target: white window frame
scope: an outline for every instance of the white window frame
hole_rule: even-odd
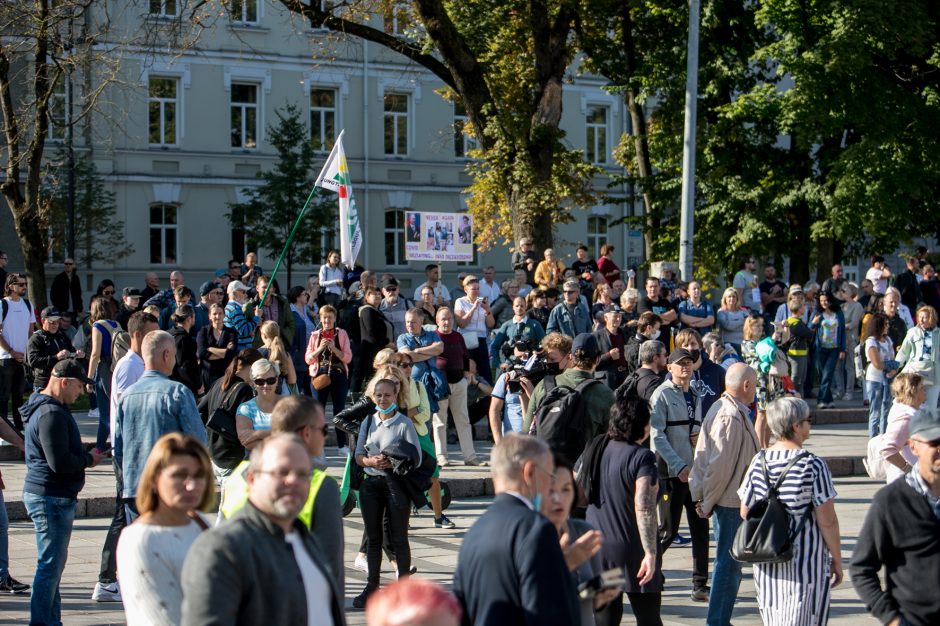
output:
[[[386,265],[390,267],[399,267],[407,265],[405,250],[405,212],[410,209],[396,208],[386,208],[383,226],[384,241],[387,243],[390,240],[394,242],[393,255],[393,259],[388,259],[387,250],[383,248],[383,255]],[[400,226],[389,227],[387,222],[389,214],[397,214],[400,218]],[[398,258],[400,250],[402,256]],[[399,241],[399,236],[401,245],[398,245]]]
[[[181,117],[181,80],[176,76],[168,76],[157,74],[150,74],[147,79],[148,93],[148,104],[147,113],[148,125],[147,132],[149,145],[155,147],[174,147],[179,145],[180,139]],[[154,79],[161,80],[168,80],[173,82],[175,89],[175,97],[171,98],[152,96],[150,90],[150,81]],[[160,108],[160,141],[156,143],[150,142],[150,136],[151,132],[149,114],[150,116],[150,105],[155,102],[158,103]],[[164,113],[166,104],[171,103],[175,105],[174,126],[174,136],[172,142],[164,142],[165,130],[164,126],[165,118]]]
[[[255,88],[255,103],[249,103],[235,102],[233,99],[232,90],[230,90],[230,116],[229,129],[232,130],[233,117],[234,109],[237,107],[241,109],[241,146],[232,145],[232,137],[229,138],[229,145],[232,150],[254,151],[258,149],[261,142],[261,85],[255,82],[249,81],[233,81],[230,86],[249,86]],[[246,146],[246,112],[250,109],[255,109],[255,146]]]
[[[311,85],[308,98],[310,117],[309,129],[311,141],[317,142],[317,152],[327,153],[332,149],[336,137],[325,137],[324,132],[325,126],[324,115],[332,111],[333,117],[333,125],[334,133],[339,126],[339,106],[340,90],[332,86]],[[312,101],[315,91],[330,92],[333,94],[333,107],[315,106]],[[320,137],[314,137],[314,130],[313,117],[316,112],[320,120]]]
[[[595,259],[600,258],[600,247],[609,242],[609,217],[606,215],[593,214],[588,216],[586,226],[586,244]]]
[[[606,105],[594,103],[589,103],[585,115],[585,157],[591,162],[598,165],[609,165],[609,148],[610,128],[611,108]],[[604,119],[602,123],[590,121],[590,115],[596,111],[602,111],[604,114]],[[603,146],[599,146],[598,131],[603,129],[604,137]],[[594,154],[592,158],[590,153],[593,149]]]
[[[160,207],[163,213],[161,223],[155,224],[150,216],[148,216],[148,257],[151,265],[168,266],[176,266],[181,265],[182,261],[180,234],[180,205],[178,204],[163,202],[156,202],[149,205],[149,210]],[[160,231],[160,261],[153,261],[153,252],[150,239],[155,230]],[[171,230],[175,241],[176,254],[176,258],[168,262],[166,246],[167,235]],[[175,224],[167,224],[165,214],[167,207],[175,209],[176,215]]]
[[[260,23],[263,16],[263,12],[264,0],[229,0],[229,6],[230,18],[233,23],[239,25],[245,24],[252,25],[256,25]],[[246,17],[249,2],[254,3],[256,16],[253,20]],[[237,3],[239,6],[241,15],[236,17],[235,13]]]
[[[415,26],[415,22],[414,15],[411,4],[407,2],[393,2],[389,8],[390,14],[383,14],[383,30],[388,34],[400,37],[407,36],[407,29]],[[399,17],[408,12],[410,18],[404,25]]]
[[[47,114],[48,119],[47,140],[55,142],[60,142],[66,139],[68,121],[69,119],[69,105],[68,92],[66,88],[66,83],[67,77],[64,73],[60,75],[61,85],[61,90],[57,89],[58,85],[58,81],[53,85],[48,103]],[[56,102],[61,102],[63,109],[63,113],[61,119],[61,125],[56,124],[56,119],[53,115],[54,106]]]
[[[149,5],[149,15],[153,17],[172,18],[179,16],[180,2],[183,0],[150,0]],[[167,11],[167,6],[171,1],[174,7],[174,12],[171,13]],[[159,11],[155,12],[153,10],[153,3],[159,3]]]
[[[383,93],[383,153],[385,157],[398,158],[405,158],[409,156],[411,152],[412,122],[411,118],[412,114],[412,98],[410,93],[396,90],[390,90]],[[385,98],[390,96],[399,96],[405,98],[405,113],[388,111],[385,108]],[[392,143],[394,151],[390,153],[386,151],[385,140],[385,125],[390,116],[392,120],[394,130]],[[403,120],[405,127],[404,131],[405,153],[400,153],[397,151],[401,138],[398,120]]]

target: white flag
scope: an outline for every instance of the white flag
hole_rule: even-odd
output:
[[[344,131],[341,131],[329,156],[316,182],[316,186],[336,192],[339,198],[340,247],[341,261],[350,268],[354,267],[362,244],[362,234],[355,202],[352,191],[348,167],[342,142]]]

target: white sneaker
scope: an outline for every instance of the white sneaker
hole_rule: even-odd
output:
[[[355,559],[353,567],[356,570],[368,573],[368,564],[366,556],[361,554],[358,554]]]
[[[120,583],[116,582],[105,585],[97,581],[92,596],[92,600],[96,602],[121,602],[122,600],[119,584]]]
[[[95,409],[90,409],[88,413],[89,418],[99,418],[100,416],[100,412],[98,408],[93,408]]]

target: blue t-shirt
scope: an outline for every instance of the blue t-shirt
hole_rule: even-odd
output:
[[[523,421],[523,410],[520,395],[509,391],[507,385],[507,373],[502,373],[498,378],[491,393],[492,397],[500,399],[504,401],[502,425],[504,432],[521,432]]]
[[[681,315],[686,315],[699,318],[704,319],[710,316],[714,316],[714,309],[710,303],[703,299],[699,306],[695,306],[689,298],[681,302],[678,307],[678,311],[681,320]]]
[[[255,398],[240,404],[237,410],[237,414],[248,418],[251,422],[254,430],[259,430],[270,429],[271,419],[271,415],[262,412],[258,407]]]

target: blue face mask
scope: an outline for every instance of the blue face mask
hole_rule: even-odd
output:
[[[379,407],[376,407],[379,412],[384,415],[387,415],[396,411],[397,409],[397,404],[393,403],[386,409],[383,409]]]
[[[542,493],[536,493],[532,498],[532,503],[533,507],[536,512],[541,512],[542,497]]]

